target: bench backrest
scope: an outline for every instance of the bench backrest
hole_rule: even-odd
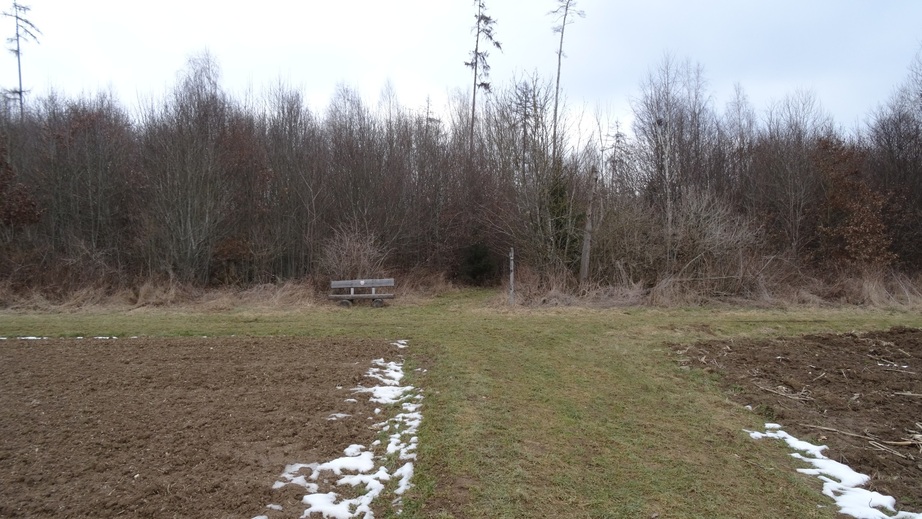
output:
[[[337,280],[331,281],[331,289],[344,288],[355,288],[390,287],[394,286],[394,278],[383,278],[381,279],[366,279],[344,280]]]

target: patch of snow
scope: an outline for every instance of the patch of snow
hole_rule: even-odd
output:
[[[322,514],[323,518],[344,519],[349,519],[355,517],[350,509],[354,505],[353,500],[344,500],[337,503],[339,497],[337,493],[333,492],[322,494],[308,494],[303,497],[302,502],[308,506],[301,517],[308,517],[314,512]]]
[[[343,471],[357,472],[362,473],[367,472],[374,468],[373,453],[369,451],[360,452],[364,447],[360,445],[353,445],[343,451],[347,455],[316,466],[311,476],[311,480],[317,480],[319,476],[319,471],[328,470],[333,472],[337,475],[341,475]],[[355,448],[361,450],[356,453]]]
[[[408,462],[394,472],[394,476],[398,476],[401,478],[398,485],[397,489],[395,490],[395,494],[402,495],[413,486],[410,484],[414,471],[414,464]]]
[[[399,381],[403,376],[402,365],[395,362],[386,362],[382,359],[376,359],[372,361],[373,365],[366,374],[367,377],[373,378],[388,386],[394,386],[398,385]]]
[[[329,421],[333,421],[340,420],[344,418],[351,417],[352,415],[344,413],[333,413],[326,419]]]
[[[365,446],[358,444],[352,444],[344,450],[344,454],[347,456],[353,457],[361,455],[363,450],[365,450]]]
[[[266,508],[277,511],[283,511],[283,509],[282,505],[274,504],[270,504],[266,506],[268,507]]]
[[[401,362],[387,362],[377,358],[365,376],[378,381],[379,385],[372,387],[361,386],[353,389],[353,393],[371,393],[370,401],[385,404],[401,404],[401,413],[371,427],[390,433],[385,453],[377,459],[382,462],[394,454],[405,463],[391,475],[383,464],[376,469],[376,460],[372,451],[361,445],[355,444],[343,449],[344,456],[324,463],[294,464],[286,466],[280,480],[275,482],[272,488],[277,489],[292,484],[305,488],[307,492],[301,500],[307,507],[301,517],[309,517],[316,512],[325,518],[346,519],[360,517],[364,519],[374,519],[371,503],[386,489],[386,483],[397,477],[394,506],[400,506],[402,496],[411,486],[418,442],[417,432],[422,419],[420,401],[424,398],[411,386],[400,386],[399,382],[403,377],[403,367]],[[320,492],[320,486],[317,482],[323,472],[331,472],[341,477],[334,483],[339,486],[363,487],[364,491],[357,498],[344,499],[336,492]],[[332,420],[350,415],[336,412],[328,419]],[[406,348],[406,341],[398,341],[393,345]],[[382,442],[376,439],[370,447],[379,447]],[[351,398],[345,402],[357,403],[357,399]],[[374,414],[380,414],[383,410],[377,407]]]
[[[368,388],[359,386],[353,389],[354,392],[361,393],[372,393],[371,401],[384,404],[394,404],[403,399],[406,393],[414,388],[411,386],[376,386]]]
[[[304,487],[309,492],[316,492],[320,489],[317,484],[307,482],[306,477],[298,473],[305,468],[312,471],[320,464],[314,463],[310,464],[294,464],[286,466],[284,472],[281,476],[284,481],[276,481],[273,485],[273,490],[281,488],[288,484],[292,484]]]
[[[398,340],[390,344],[401,349],[408,347],[408,344],[406,340]]]
[[[815,468],[796,469],[801,473],[818,476],[823,482],[823,493],[834,500],[841,513],[859,519],[922,519],[922,514],[902,511],[892,515],[881,510],[881,508],[890,512],[895,512],[896,501],[893,497],[880,494],[860,487],[869,481],[869,476],[857,472],[843,464],[825,457],[821,452],[827,448],[825,445],[819,446],[798,439],[781,430],[781,424],[765,423],[766,433],[745,430],[754,439],[770,438],[783,440],[793,449],[799,451],[790,455],[809,464]]]

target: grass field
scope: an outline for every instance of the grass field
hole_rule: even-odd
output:
[[[415,490],[405,504],[404,517],[490,517],[836,517],[829,501],[818,492],[819,483],[794,471],[795,463],[782,445],[751,440],[742,429],[760,427],[765,420],[727,400],[707,373],[680,369],[668,344],[715,338],[776,336],[815,332],[881,329],[896,325],[922,327],[919,312],[846,308],[751,309],[728,307],[666,309],[506,308],[493,291],[467,290],[423,301],[396,301],[384,310],[360,306],[351,309],[308,303],[291,308],[244,306],[211,310],[193,307],[105,308],[60,312],[0,312],[0,336],[165,336],[290,335],[316,338],[343,337],[410,340],[409,362],[428,370],[411,382],[426,393]]]

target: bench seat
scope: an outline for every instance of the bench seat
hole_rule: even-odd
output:
[[[380,279],[369,279],[335,280],[331,281],[331,289],[333,292],[327,297],[332,300],[338,300],[347,305],[355,300],[370,299],[375,306],[382,306],[384,299],[392,299],[396,296],[392,293],[382,293],[378,292],[379,288],[395,287],[395,283],[393,278],[384,278]],[[341,292],[348,289],[348,293]]]

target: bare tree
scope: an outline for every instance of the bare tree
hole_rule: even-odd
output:
[[[20,119],[24,117],[24,94],[22,78],[21,55],[21,45],[23,41],[33,41],[38,42],[36,33],[41,34],[41,31],[29,20],[25,16],[31,9],[30,7],[13,1],[13,12],[4,12],[3,15],[14,19],[16,28],[14,37],[8,38],[8,42],[16,46],[9,49],[16,57],[18,70],[18,89],[9,91],[13,95],[19,97]]]
[[[487,61],[489,54],[488,49],[481,49],[482,40],[486,48],[490,45],[501,51],[502,47],[500,42],[495,39],[494,28],[496,20],[486,14],[486,7],[483,0],[477,0],[477,11],[475,16],[476,22],[473,28],[475,35],[475,46],[471,53],[471,60],[464,64],[473,70],[473,84],[469,141],[471,156],[474,150],[474,132],[476,116],[476,101],[478,89],[482,89],[486,92],[490,91],[491,85],[488,80],[490,67]]]
[[[831,134],[832,121],[822,109],[814,94],[807,91],[798,91],[773,106],[768,113],[761,141],[758,159],[746,188],[750,207],[759,207],[758,211],[768,216],[767,224],[778,244],[786,249],[793,259],[803,259],[808,247],[816,238],[816,210],[823,197],[822,178],[812,158],[812,154],[820,138]]]
[[[562,61],[564,54],[563,49],[564,37],[566,26],[574,22],[570,17],[571,13],[580,17],[585,17],[585,12],[580,10],[575,9],[576,4],[576,0],[558,0],[559,6],[548,14],[554,15],[558,16],[559,24],[554,27],[554,32],[560,34],[559,43],[557,53],[557,66],[555,86],[553,116],[552,147],[552,158],[555,168],[559,158],[558,151],[558,112],[560,88]]]
[[[678,63],[668,54],[661,63],[642,84],[642,96],[632,104],[635,116],[634,131],[645,153],[644,164],[648,180],[645,192],[653,204],[662,211],[666,232],[667,265],[671,268],[675,266],[677,250],[672,236],[675,230],[676,205],[683,191],[692,188],[702,191],[712,190],[718,178],[710,161],[717,143],[717,126],[700,66],[692,66],[690,62]]]
[[[617,138],[617,123],[615,135],[603,129],[601,118],[601,113],[597,111],[596,118],[599,145],[598,152],[598,166],[592,166],[591,183],[588,204],[584,226],[579,275],[579,281],[582,286],[589,280],[590,258],[592,247],[595,202],[600,178],[603,174],[608,160],[605,155],[617,146],[614,142]]]
[[[634,132],[645,145],[648,152],[649,184],[647,192],[655,203],[660,204],[664,216],[666,243],[666,259],[667,269],[672,269],[675,257],[675,249],[672,244],[674,213],[674,207],[680,183],[677,179],[682,172],[676,170],[680,163],[676,154],[679,149],[677,144],[684,125],[684,105],[681,92],[682,72],[671,56],[667,55],[656,72],[650,74],[642,86],[643,96],[634,106],[635,119]]]
[[[734,91],[734,97],[727,103],[724,117],[721,124],[723,140],[723,146],[726,155],[725,162],[726,173],[729,179],[731,195],[735,203],[739,206],[744,197],[742,190],[743,181],[751,176],[757,126],[755,113],[746,94],[738,83]]]
[[[134,168],[131,159],[134,138],[129,117],[110,96],[101,94],[94,99],[79,99],[60,102],[50,99],[37,106],[36,113],[45,120],[40,153],[43,197],[47,202],[48,211],[46,220],[51,245],[63,256],[66,262],[76,267],[72,272],[79,277],[97,275],[124,264],[129,254],[133,223],[141,208],[130,192],[129,173]]]
[[[274,258],[273,272],[279,276],[289,278],[307,274],[318,253],[318,245],[321,232],[321,213],[330,190],[326,188],[326,149],[319,120],[305,107],[300,92],[279,86],[270,93],[269,112],[266,116],[264,136],[264,145],[269,169],[275,179],[271,202],[267,206],[270,212],[271,225],[259,231],[272,237],[273,249],[278,251]]]
[[[223,167],[221,143],[224,139],[232,105],[219,86],[219,67],[209,54],[191,57],[188,67],[164,109],[151,108],[144,116],[145,131],[142,137],[141,164],[149,183],[151,211],[148,224],[151,230],[149,261],[154,269],[174,275],[185,281],[204,282],[208,280],[213,251],[216,244],[232,232],[227,226],[232,207],[231,193]]]
[[[922,271],[922,49],[911,62],[907,80],[888,102],[875,113],[867,133],[867,143],[869,155],[865,170],[868,183],[877,192],[887,197],[887,223],[892,239],[892,248],[898,256],[900,267],[905,270],[916,272]]]

